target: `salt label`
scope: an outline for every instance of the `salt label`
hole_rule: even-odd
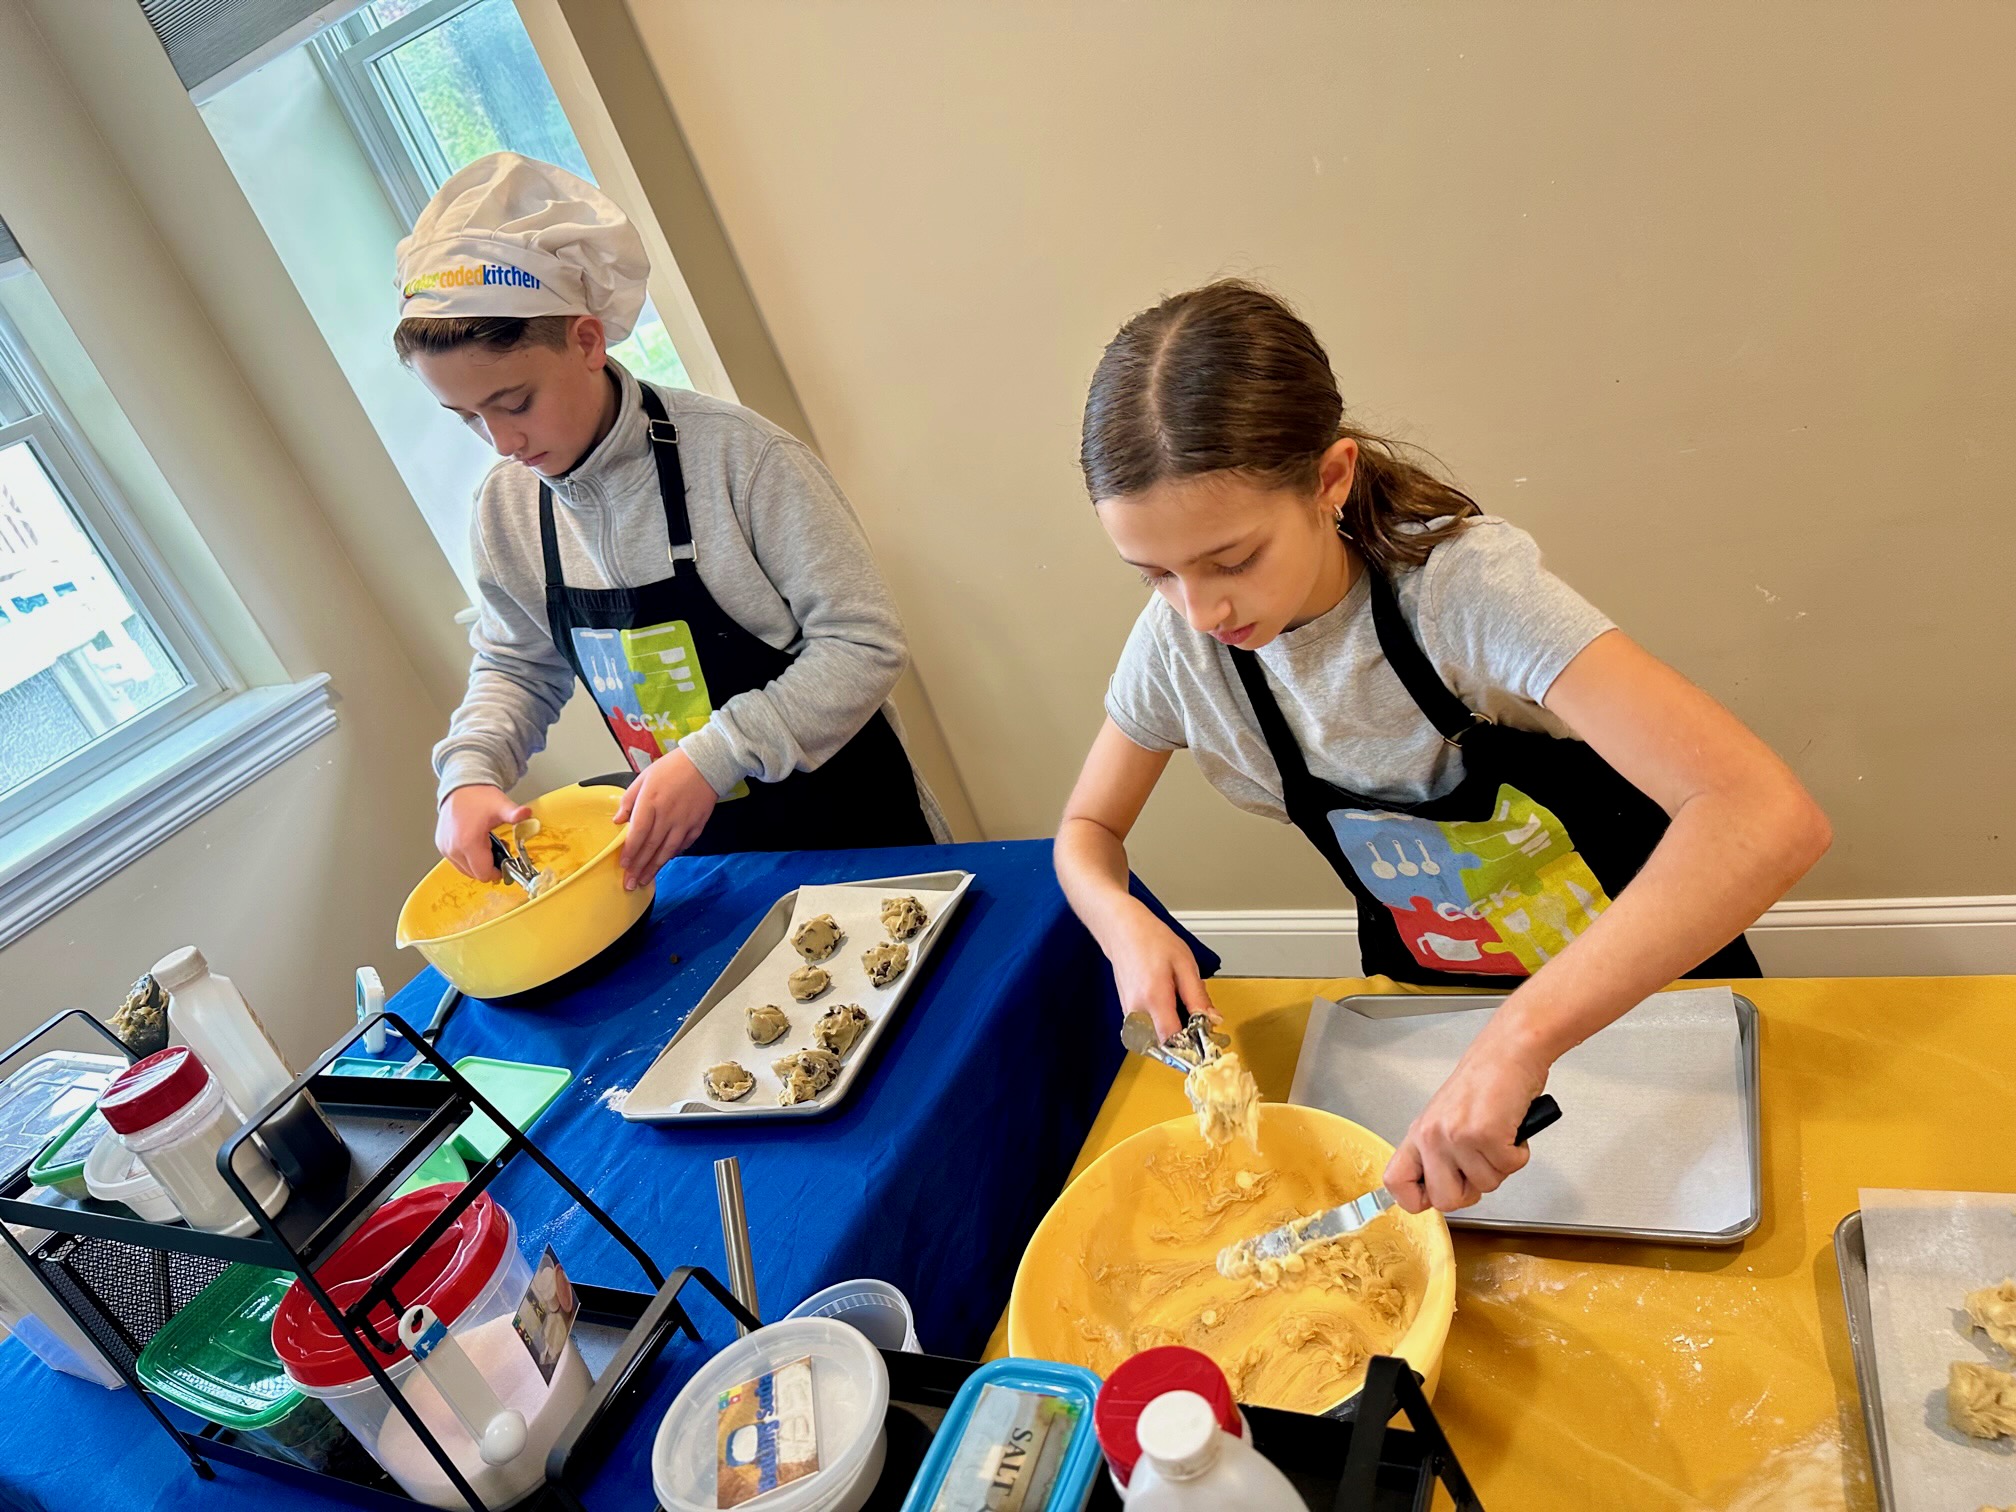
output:
[[[992,1385],[985,1387],[975,1405],[931,1512],[1038,1512],[1045,1507],[1060,1464],[1078,1424],[1078,1410],[1072,1402],[1045,1394]]]

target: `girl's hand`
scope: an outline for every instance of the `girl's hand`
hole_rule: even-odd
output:
[[[499,875],[493,859],[490,840],[495,828],[515,824],[531,817],[530,809],[515,803],[498,786],[478,784],[456,788],[442,802],[438,810],[435,842],[438,851],[466,876],[479,881],[498,881]]]
[[[1479,1037],[1413,1123],[1385,1172],[1385,1184],[1403,1209],[1417,1213],[1431,1206],[1446,1213],[1468,1207],[1526,1165],[1531,1151],[1513,1141],[1531,1103],[1545,1088],[1547,1066],[1530,1064]]]
[[[615,822],[630,825],[619,858],[627,891],[650,883],[661,866],[696,842],[717,805],[717,795],[686,754],[676,749],[653,763],[627,787],[614,816]]]
[[[1202,1014],[1214,1021],[1218,1020],[1189,947],[1145,906],[1135,903],[1132,910],[1122,917],[1107,948],[1123,1013],[1144,1012],[1152,1019],[1158,1036],[1166,1040],[1182,1028],[1177,1009],[1179,1003],[1193,1015]]]

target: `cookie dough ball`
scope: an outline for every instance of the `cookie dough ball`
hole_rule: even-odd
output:
[[[765,1005],[747,1010],[747,1031],[752,1042],[759,1046],[766,1046],[783,1037],[790,1030],[790,1022],[784,1011],[775,1005]]]
[[[919,901],[913,895],[885,899],[881,905],[880,916],[882,924],[891,939],[899,941],[907,940],[919,933],[928,920],[928,915]]]
[[[816,1045],[843,1058],[858,1041],[870,1023],[869,1015],[857,1004],[838,1004],[829,1009],[815,1024],[813,1038]]]
[[[885,987],[896,981],[905,971],[909,963],[909,951],[906,945],[899,943],[884,943],[871,948],[863,954],[863,966],[873,984],[878,987]]]
[[[791,1106],[811,1100],[830,1085],[841,1069],[840,1056],[821,1049],[806,1049],[783,1058],[773,1063],[773,1069],[782,1081],[778,1101],[781,1106]]]
[[[830,914],[822,914],[800,924],[791,936],[791,944],[809,964],[826,960],[836,951],[845,935]]]
[[[1947,1395],[1948,1416],[1953,1426],[1972,1437],[1993,1439],[2016,1434],[2016,1376],[1979,1362],[1956,1362],[1951,1365]]]
[[[752,1074],[738,1063],[731,1061],[712,1066],[704,1073],[703,1082],[708,1098],[715,1101],[726,1102],[738,1101],[747,1096],[756,1084]]]
[[[1998,1285],[1979,1289],[1967,1294],[1964,1300],[1965,1309],[1973,1326],[1985,1332],[1992,1342],[2007,1353],[2016,1356],[2016,1278],[2006,1278]]]
[[[824,993],[831,986],[831,978],[823,968],[809,965],[793,970],[788,980],[789,993],[798,1002],[809,1002]]]

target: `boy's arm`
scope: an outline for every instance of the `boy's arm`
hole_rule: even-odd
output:
[[[523,776],[529,759],[544,747],[546,734],[573,690],[575,672],[551,639],[544,619],[513,599],[497,584],[479,528],[473,535],[472,552],[480,598],[478,618],[470,633],[473,655],[466,694],[451,718],[447,736],[434,748],[433,763],[439,779],[437,803],[462,786],[488,785],[507,790]]]
[[[775,782],[798,770],[815,769],[836,753],[880,710],[909,660],[901,623],[861,527],[830,474],[801,442],[779,437],[769,442],[750,475],[745,504],[752,547],[758,563],[801,627],[803,645],[793,665],[768,685],[735,695],[717,709],[706,727],[681,741],[680,748],[719,796],[746,777]]]

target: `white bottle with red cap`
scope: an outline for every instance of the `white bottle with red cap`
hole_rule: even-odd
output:
[[[1254,1512],[1305,1512],[1306,1503],[1285,1475],[1255,1449],[1222,1371],[1207,1355],[1180,1345],[1145,1351],[1120,1365],[1108,1378],[1095,1405],[1095,1431],[1129,1512],[1192,1512],[1235,1507]]]

